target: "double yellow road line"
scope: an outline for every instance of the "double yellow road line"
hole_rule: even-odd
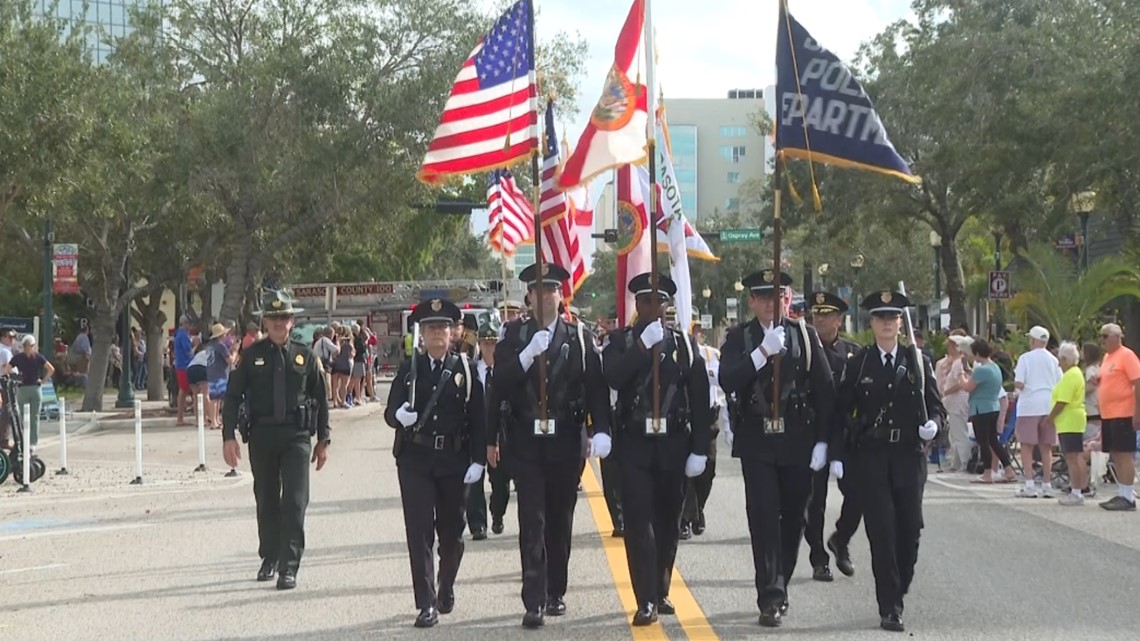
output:
[[[613,526],[605,500],[600,481],[591,463],[582,474],[582,485],[602,542],[603,547],[623,609],[629,622],[638,608],[632,588],[623,539],[610,536]],[[718,637],[679,572],[674,568],[670,592],[670,598],[676,608],[676,617],[689,641],[720,641]],[[668,636],[660,622],[649,626],[637,627],[631,626],[632,638],[638,641],[668,641]]]

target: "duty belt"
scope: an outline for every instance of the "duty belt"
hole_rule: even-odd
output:
[[[407,434],[408,439],[414,444],[440,451],[447,449],[451,449],[455,451],[462,451],[464,444],[464,439],[449,435],[429,434],[411,432]]]

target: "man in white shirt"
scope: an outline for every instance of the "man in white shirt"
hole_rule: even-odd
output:
[[[1051,334],[1044,327],[1035,326],[1028,333],[1031,349],[1019,358],[1015,367],[1015,387],[1018,392],[1015,434],[1021,446],[1021,456],[1026,479],[1025,485],[1016,495],[1022,498],[1037,498],[1034,470],[1034,449],[1037,445],[1041,449],[1042,481],[1041,495],[1048,499],[1054,496],[1051,480],[1052,447],[1057,443],[1056,427],[1044,420],[1050,414],[1052,407],[1052,390],[1062,375],[1057,358],[1046,349]]]

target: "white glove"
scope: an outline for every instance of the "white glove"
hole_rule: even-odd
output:
[[[664,336],[664,329],[660,320],[661,319],[657,319],[645,327],[640,337],[641,342],[647,349],[651,349],[655,345],[663,340]]]
[[[734,434],[732,430],[726,424],[722,431],[726,445],[731,449],[733,444]]]
[[[925,424],[919,426],[918,430],[920,438],[927,441],[932,440],[937,435],[938,427],[936,423],[932,420],[928,420]]]
[[[836,460],[830,463],[830,475],[837,479],[842,479],[844,474],[844,467],[841,461]]]
[[[761,344],[762,350],[769,356],[780,353],[783,349],[785,344],[785,329],[783,325],[778,325],[766,331],[765,335]]]
[[[686,460],[685,469],[685,476],[692,478],[701,475],[705,470],[707,462],[707,456],[698,455],[694,454],[690,454]]]
[[[610,450],[613,446],[613,442],[610,439],[610,435],[603,432],[599,432],[590,439],[590,457],[605,458],[610,455]]]
[[[813,448],[809,465],[812,471],[818,472],[824,468],[827,464],[827,444],[823,442],[817,442]]]
[[[395,418],[405,427],[410,427],[416,423],[418,419],[418,413],[411,411],[410,403],[406,403],[395,411]]]
[[[529,370],[535,359],[546,351],[549,347],[551,339],[551,335],[548,329],[542,329],[535,333],[526,347],[519,353],[519,361],[524,371]]]
[[[474,484],[478,482],[484,473],[485,466],[477,463],[471,463],[465,474],[464,481],[465,484]]]

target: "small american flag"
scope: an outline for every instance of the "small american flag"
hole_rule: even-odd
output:
[[[520,244],[532,238],[534,229],[533,210],[527,198],[519,188],[510,170],[501,169],[491,173],[487,193],[489,212],[489,242],[492,248],[506,255],[513,255]]]
[[[436,131],[425,156],[419,179],[427,184],[437,184],[452,176],[464,175],[508,166],[529,154],[538,145],[535,59],[532,42],[533,20],[532,0],[519,0],[499,18],[488,35],[479,42],[457,76]]]
[[[543,233],[542,244],[543,261],[560,265],[570,273],[571,279],[563,284],[563,297],[569,301],[586,276],[583,258],[579,246],[578,235],[569,214],[565,194],[556,188],[556,178],[560,168],[560,155],[554,120],[554,101],[548,101],[545,119],[546,135],[542,172],[540,215]]]

